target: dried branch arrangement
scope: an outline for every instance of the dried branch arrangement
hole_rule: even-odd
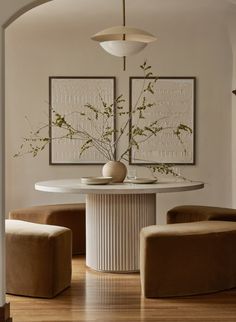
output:
[[[154,76],[151,70],[151,66],[145,61],[140,67],[144,77],[142,89],[131,111],[127,111],[126,100],[121,93],[112,104],[107,104],[101,95],[99,95],[102,108],[88,103],[83,106],[83,111],[75,111],[72,113],[79,113],[81,122],[75,126],[70,121],[71,116],[61,114],[51,106],[51,122],[45,124],[39,128],[31,130],[28,137],[24,137],[18,153],[14,154],[16,158],[25,154],[30,154],[35,158],[53,140],[81,140],[80,156],[89,149],[94,148],[108,161],[128,161],[129,154],[132,149],[139,149],[141,144],[160,134],[161,132],[171,130],[182,145],[185,152],[186,152],[182,138],[183,133],[191,135],[193,130],[187,125],[180,123],[176,127],[162,126],[162,118],[150,121],[144,125],[140,125],[140,121],[146,119],[145,114],[155,107],[155,102],[146,97],[155,94],[155,85],[159,78],[149,78]],[[155,177],[155,173],[170,174],[176,176],[180,175],[174,171],[173,164],[164,164],[150,165],[146,166],[151,170]],[[118,156],[117,150],[122,137],[126,136],[127,144]],[[92,127],[95,131],[96,135],[83,128],[83,119],[90,122]],[[60,129],[60,136],[52,137],[48,134],[51,127]],[[121,125],[116,130],[111,125],[114,118],[119,120]],[[129,128],[131,118],[133,118],[137,121]],[[45,130],[48,132],[45,137]]]

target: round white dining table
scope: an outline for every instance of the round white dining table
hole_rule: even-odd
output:
[[[134,184],[130,183],[99,185],[90,185],[82,184],[80,179],[66,179],[64,180],[54,180],[35,183],[35,189],[41,191],[59,193],[86,194],[86,265],[95,270],[106,272],[126,273],[139,271],[139,233],[142,228],[156,223],[156,193],[165,193],[195,190],[204,188],[204,184],[200,182],[168,182],[149,184]]]

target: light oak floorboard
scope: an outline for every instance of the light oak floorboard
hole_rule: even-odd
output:
[[[35,299],[24,297],[8,295],[7,299],[11,304],[11,313],[14,322],[51,322],[92,321],[111,322],[130,321],[134,322],[139,321],[176,322],[188,321],[191,322],[236,322],[236,289],[228,291],[208,295],[177,298],[159,299],[145,299],[141,296],[139,274],[109,274],[95,272],[85,267],[85,258],[78,256],[73,259],[73,275],[71,288],[66,290],[54,299]]]

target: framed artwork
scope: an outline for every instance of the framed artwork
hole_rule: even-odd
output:
[[[196,77],[158,77],[154,85],[154,93],[145,92],[146,101],[155,104],[149,109],[145,110],[144,118],[140,119],[137,114],[131,113],[130,130],[137,124],[141,128],[153,122],[157,121],[158,126],[165,129],[154,135],[148,140],[144,140],[139,145],[139,149],[132,147],[129,157],[129,164],[140,165],[157,164],[161,163],[185,165],[191,165],[195,164],[195,116],[196,94]],[[147,84],[157,77],[152,77],[144,79],[143,77],[130,77],[130,112],[142,104],[143,94],[140,98],[141,91],[147,81]],[[192,130],[192,134],[187,131],[181,131],[182,143],[174,133],[174,130],[181,124],[187,125]]]
[[[52,126],[55,116],[54,110],[64,117],[74,128],[85,131],[97,137],[100,129],[103,125],[101,120],[97,120],[93,122],[94,115],[91,111],[91,117],[83,117],[85,105],[90,104],[99,109],[103,109],[102,100],[109,104],[113,104],[115,101],[115,84],[116,80],[115,77],[49,77],[49,98],[50,114],[49,118],[50,126],[50,143],[49,164],[54,165],[104,164],[108,161],[93,147],[87,150],[81,155],[80,154],[81,148],[86,141],[82,139],[56,139],[63,136],[63,128]],[[111,124],[108,125],[113,129],[115,128],[115,116],[111,120]],[[113,139],[115,141],[115,133]]]

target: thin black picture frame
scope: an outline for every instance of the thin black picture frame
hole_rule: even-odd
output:
[[[113,83],[113,96],[114,112],[113,123],[114,133],[113,138],[114,142],[116,139],[116,108],[115,104],[116,96],[116,77],[112,76],[49,76],[49,135],[50,139],[49,146],[49,165],[63,166],[68,165],[103,165],[107,162],[106,161],[102,162],[68,162],[63,163],[61,162],[53,162],[52,153],[52,139],[51,141],[52,135],[52,104],[52,83],[54,79],[109,79],[114,82]]]
[[[193,142],[192,153],[193,153],[192,162],[151,162],[153,163],[145,162],[136,162],[132,160],[132,148],[130,149],[129,154],[129,165],[138,165],[140,166],[164,164],[183,165],[195,165],[196,163],[196,100],[197,84],[197,80],[196,76],[155,76],[144,78],[146,77],[132,76],[130,77],[129,78],[129,110],[131,117],[130,116],[129,127],[129,140],[131,139],[132,119],[132,108],[133,104],[132,99],[132,81],[135,79],[147,79],[152,80],[156,79],[161,80],[184,80],[184,79],[193,81],[193,111],[192,116],[193,114],[192,127]]]

